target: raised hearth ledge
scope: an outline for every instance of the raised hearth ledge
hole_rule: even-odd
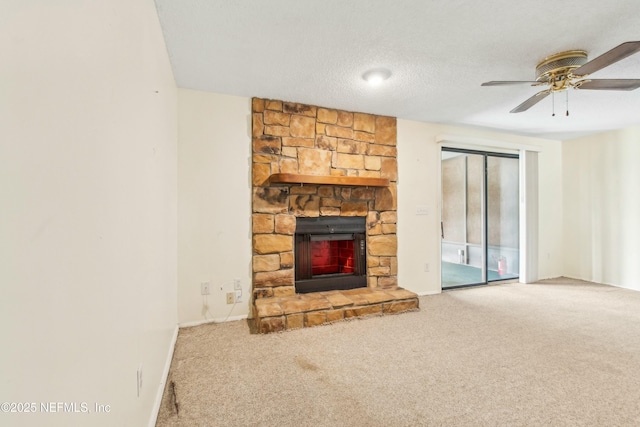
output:
[[[360,177],[340,176],[324,176],[306,175],[283,173],[277,173],[270,176],[269,181],[272,184],[304,184],[327,185],[355,186],[378,187],[384,187],[389,186],[390,182],[389,179],[383,178]]]
[[[393,288],[361,288],[349,290],[331,291],[277,297],[261,298],[254,301],[254,323],[257,333],[266,333],[297,329],[331,323],[357,317],[378,316],[419,310],[419,300],[417,294],[399,287]]]

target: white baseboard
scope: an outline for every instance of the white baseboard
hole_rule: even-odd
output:
[[[149,422],[149,427],[155,427],[161,404],[165,387],[167,382],[178,334],[180,328],[185,327],[195,326],[208,323],[221,323],[227,321],[232,321],[245,319],[249,316],[245,314],[246,315],[240,315],[222,318],[210,319],[181,323],[176,325],[170,344],[161,379],[156,396],[156,397]]]
[[[156,392],[156,397],[152,411],[151,417],[149,421],[149,427],[155,427],[161,404],[165,387],[168,377],[179,330],[179,326],[176,325],[170,344],[168,353],[162,375],[160,385],[159,383],[157,394]]]
[[[434,295],[442,293],[442,291],[440,290],[436,290],[432,291],[428,291],[420,292],[416,292],[418,296],[423,296]]]
[[[241,315],[226,317],[212,319],[208,319],[196,321],[186,322],[180,323],[178,326],[181,328],[187,327],[198,326],[203,324],[214,323],[222,323],[230,321],[242,320],[247,318],[249,316],[246,314]]]

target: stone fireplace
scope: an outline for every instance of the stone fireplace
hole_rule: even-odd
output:
[[[278,302],[300,299],[302,294],[319,296],[325,292],[362,287],[366,290],[397,290],[398,284],[396,191],[397,173],[396,118],[266,99],[252,98],[252,184],[253,284],[254,318],[261,319],[260,308]],[[362,223],[363,230],[339,232],[340,218]],[[311,234],[304,231],[314,223],[335,228],[333,232]],[[282,326],[268,329],[290,329],[299,324],[282,311]],[[313,247],[326,247],[326,253],[318,252],[316,261],[306,255]],[[340,250],[353,252],[351,262],[347,254],[340,259]],[[309,281],[316,283],[305,289]],[[323,256],[327,262],[321,266]],[[363,291],[355,288],[351,293]],[[355,254],[363,254],[357,260]]]

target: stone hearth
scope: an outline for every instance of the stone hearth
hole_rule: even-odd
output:
[[[294,253],[296,222],[299,217],[344,216],[364,217],[366,225],[366,288],[361,289],[372,301],[393,291],[406,296],[397,301],[415,300],[415,305],[406,309],[418,308],[418,297],[398,287],[396,188],[397,175],[396,118],[273,100],[254,98],[252,102],[252,161],[253,305],[253,316],[261,333],[335,321],[341,312],[341,318],[386,312],[398,312],[405,304],[390,306],[397,298],[393,297],[385,302],[364,303],[364,297],[351,297],[343,291],[337,295],[350,299],[351,303],[334,306],[324,292],[297,295],[295,290]],[[359,178],[341,180],[347,182],[361,182],[353,185],[336,185],[284,183],[275,176],[284,174],[303,176]],[[322,308],[314,309],[315,305],[301,305],[299,311],[291,311],[292,301],[323,301]],[[386,182],[375,186],[362,185],[368,180]]]
[[[417,294],[400,288],[392,289],[381,289],[361,288],[349,290],[322,292],[281,297],[259,299],[255,301],[255,325],[260,333],[276,332],[331,323],[357,317],[393,314],[419,309]]]

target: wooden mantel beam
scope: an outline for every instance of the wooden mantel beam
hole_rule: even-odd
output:
[[[327,185],[354,186],[379,187],[384,187],[389,186],[390,182],[389,179],[383,178],[358,177],[344,176],[324,176],[306,175],[283,173],[277,173],[270,176],[269,181],[272,185],[283,184],[304,184]]]

